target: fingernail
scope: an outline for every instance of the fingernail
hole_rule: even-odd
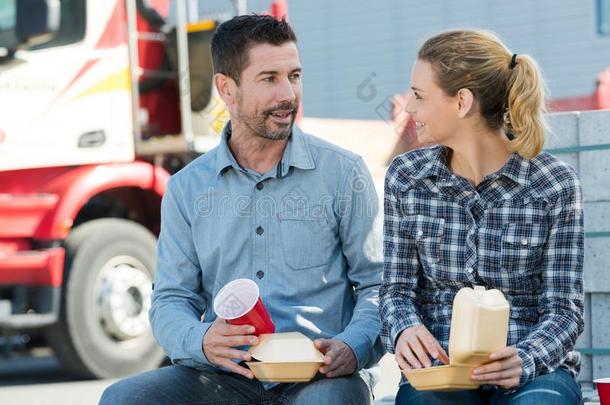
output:
[[[439,358],[438,357],[438,353],[434,352],[430,354],[432,355],[431,356],[435,359]]]
[[[249,327],[248,329],[248,333],[253,333],[255,332],[255,328],[253,327]]]
[[[250,343],[253,345],[257,343],[257,338],[255,337],[250,339]]]

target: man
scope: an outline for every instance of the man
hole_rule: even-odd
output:
[[[301,97],[301,70],[295,34],[287,23],[268,16],[239,16],[219,26],[212,42],[215,84],[231,115],[219,146],[196,160],[171,178],[162,206],[162,224],[158,247],[157,269],[150,318],[154,334],[175,365],[125,379],[105,390],[101,403],[217,403],[370,404],[375,377],[374,369],[382,353],[379,337],[378,294],[382,271],[380,235],[372,227],[378,211],[376,192],[362,158],[302,132],[293,125]],[[216,294],[227,282],[239,278],[254,279],[278,332],[300,331],[311,338],[325,357],[317,378],[306,384],[271,384],[258,382],[244,363],[252,358],[243,348],[258,343],[252,326],[233,326],[216,317],[211,304]]]

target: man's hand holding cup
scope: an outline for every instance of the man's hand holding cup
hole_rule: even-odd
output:
[[[203,350],[206,357],[211,364],[218,367],[223,367],[232,372],[242,375],[247,378],[253,379],[253,373],[247,368],[242,367],[231,360],[235,359],[242,361],[251,361],[251,357],[248,352],[236,349],[236,347],[254,345],[258,343],[258,338],[253,335],[255,328],[250,325],[231,325],[221,318],[217,318],[212,324],[204,336],[203,343]]]
[[[250,379],[254,378],[253,373],[248,369],[240,366],[231,360],[235,359],[242,361],[251,361],[251,355],[247,352],[237,349],[235,347],[258,345],[258,334],[275,333],[275,326],[260,297],[259,289],[256,283],[248,279],[237,279],[226,284],[217,294],[214,300],[214,309],[218,317],[212,324],[204,336],[202,345],[205,356],[212,365],[222,367]]]

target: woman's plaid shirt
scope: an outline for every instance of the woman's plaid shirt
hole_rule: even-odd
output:
[[[514,153],[500,171],[488,176],[476,187],[464,179],[451,173],[446,165],[448,150],[443,145],[407,152],[397,157],[390,166],[385,180],[384,277],[380,293],[380,310],[382,321],[382,337],[387,349],[392,353],[397,336],[406,328],[423,323],[447,351],[453,298],[460,288],[480,285],[501,290],[511,305],[508,345],[516,347],[524,365],[521,386],[538,375],[551,372],[563,365],[577,375],[581,358],[573,349],[577,338],[583,329],[583,264],[584,242],[582,200],[579,179],[573,169],[550,154],[544,153],[529,161]]]

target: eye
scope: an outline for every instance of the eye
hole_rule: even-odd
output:
[[[274,81],[274,77],[272,76],[266,76],[268,77],[264,77],[261,79],[265,82],[272,83]]]
[[[292,81],[296,81],[300,80],[301,76],[301,74],[299,73],[294,73],[290,76],[290,80]]]
[[[420,100],[423,98],[416,92],[412,93],[414,94],[416,100]]]

